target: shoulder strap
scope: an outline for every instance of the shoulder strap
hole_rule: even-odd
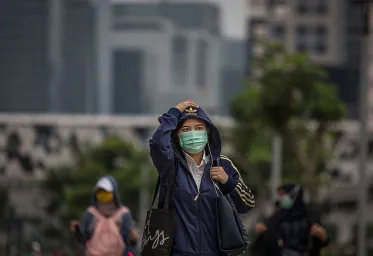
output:
[[[219,157],[215,158],[217,159],[212,160],[212,167],[221,166],[220,160],[222,159]]]
[[[171,195],[173,191],[176,181],[177,172],[178,164],[179,159],[175,159],[174,169],[172,170],[171,171],[168,182],[167,190],[165,200],[162,208],[165,209],[166,209],[170,208],[171,200]],[[157,181],[157,182],[153,196],[151,207],[152,208],[154,207],[154,203],[157,197],[157,195],[159,196],[160,183],[161,183],[160,179],[160,175],[159,174]]]
[[[126,207],[123,206],[119,208],[115,214],[114,214],[112,218],[115,220],[119,219],[125,214],[129,212],[129,209]]]
[[[158,175],[157,183],[155,189],[153,196],[151,207],[152,209],[154,205],[154,203],[159,192],[160,182],[160,175]]]
[[[176,178],[177,174],[178,164],[179,160],[177,159],[176,158],[174,166],[174,170],[172,171],[170,176],[168,182],[167,190],[163,207],[164,210],[169,210],[167,209],[171,208],[172,200],[171,201],[173,192],[176,182]]]
[[[97,220],[101,220],[103,217],[97,210],[95,207],[91,206],[88,208],[88,212],[92,214]]]

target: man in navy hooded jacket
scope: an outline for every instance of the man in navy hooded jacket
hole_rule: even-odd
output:
[[[218,245],[215,215],[215,200],[217,196],[213,182],[217,183],[222,192],[230,195],[239,213],[247,213],[255,204],[254,197],[249,188],[244,184],[236,167],[226,156],[221,155],[221,138],[218,130],[200,107],[192,101],[184,101],[159,117],[160,125],[149,141],[151,157],[161,179],[160,200],[165,197],[167,184],[170,173],[177,166],[176,186],[173,195],[172,202],[176,212],[176,220],[174,232],[172,256],[216,256],[220,254]],[[219,162],[220,166],[212,166],[212,162]]]

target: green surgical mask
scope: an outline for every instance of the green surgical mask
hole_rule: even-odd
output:
[[[290,197],[289,195],[286,195],[279,200],[280,202],[280,206],[284,209],[288,209],[292,208],[292,207],[294,203],[294,202]]]
[[[190,132],[186,132],[179,134],[180,144],[181,147],[187,152],[193,154],[199,153],[199,152],[203,151],[208,141],[207,131],[188,131]]]

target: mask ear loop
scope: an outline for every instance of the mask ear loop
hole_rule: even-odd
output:
[[[223,196],[223,194],[218,186],[216,181],[215,181],[211,178],[211,174],[210,177],[210,179],[212,182],[215,192],[217,196],[218,197]],[[211,161],[213,161],[212,157],[212,153],[210,147],[209,142],[207,142],[207,146],[210,154]],[[212,163],[209,171],[211,172],[212,165]]]

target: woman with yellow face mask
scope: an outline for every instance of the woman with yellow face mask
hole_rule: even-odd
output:
[[[117,256],[130,255],[128,249],[136,243],[138,239],[137,233],[135,232],[132,215],[129,209],[121,204],[119,197],[116,180],[110,176],[105,176],[98,180],[98,181],[94,188],[92,204],[84,214],[82,220],[79,222],[72,222],[70,228],[78,240],[86,247],[86,256],[96,255],[106,255],[108,254]]]
[[[98,202],[104,204],[113,203],[114,197],[114,196],[113,192],[104,190],[105,189],[99,188],[96,191],[96,198]]]

